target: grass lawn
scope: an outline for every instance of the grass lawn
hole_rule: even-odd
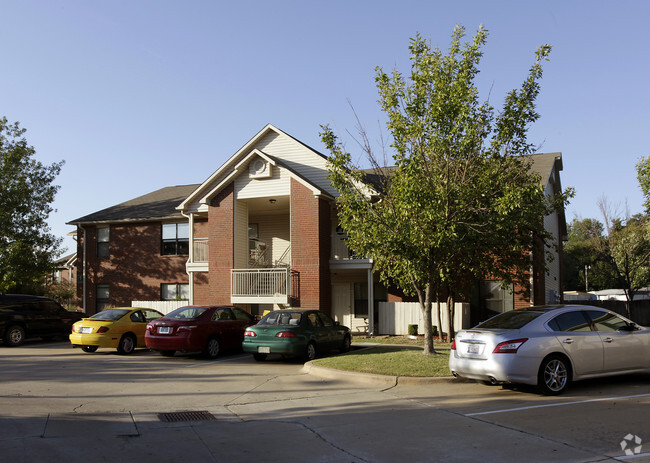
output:
[[[444,350],[436,348],[438,353],[424,356],[420,347],[382,345],[352,351],[346,354],[314,360],[313,365],[348,371],[396,376],[425,377],[436,377],[451,376],[448,366],[449,352],[448,348]],[[374,338],[367,342],[372,342]]]

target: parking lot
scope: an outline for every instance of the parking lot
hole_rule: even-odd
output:
[[[650,381],[647,375],[577,383],[560,397],[543,397],[529,390],[455,381],[398,381],[398,385],[347,375],[326,377],[307,373],[302,363],[274,359],[261,363],[242,353],[227,353],[213,361],[194,356],[165,357],[142,349],[129,356],[119,356],[112,348],[86,354],[64,342],[33,341],[16,348],[0,348],[1,379],[0,384],[0,436],[3,461],[122,461],[210,461],[214,462],[285,461],[389,462],[402,461],[607,461],[650,462]]]

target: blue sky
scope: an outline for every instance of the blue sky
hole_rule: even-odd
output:
[[[0,115],[21,123],[41,162],[66,161],[57,183],[61,186],[50,222],[53,233],[62,236],[74,229],[65,222],[166,186],[202,182],[268,122],[320,151],[324,151],[318,135],[321,124],[329,124],[346,139],[349,151],[359,152],[346,134],[357,126],[348,99],[372,135],[378,138],[382,118],[374,82],[375,66],[409,72],[408,42],[417,32],[445,51],[455,24],[465,25],[469,39],[481,23],[489,30],[478,82],[482,97],[499,109],[507,91],[521,86],[539,45],[549,42],[554,48],[545,66],[537,108],[542,118],[531,128],[529,140],[541,146],[539,152],[563,152],[562,186],[573,186],[577,193],[567,210],[567,218],[601,217],[596,203],[603,194],[624,213],[626,203],[631,213],[641,212],[642,198],[636,178],[635,164],[641,156],[650,155],[650,91],[647,86],[650,67],[647,32],[650,1],[409,1],[250,1],[246,2],[139,0],[114,1],[0,0]],[[74,243],[68,238],[64,244],[72,250]]]

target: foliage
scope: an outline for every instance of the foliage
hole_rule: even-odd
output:
[[[586,219],[574,219],[568,226],[568,240],[564,247],[564,286],[566,290],[576,290],[583,291],[587,289],[585,278],[585,272],[587,273],[588,285],[588,290],[600,290],[618,287],[618,277],[609,257],[609,252],[603,224],[595,219],[588,218]]]
[[[57,301],[66,307],[73,305],[73,302],[76,297],[76,286],[72,283],[68,281],[61,281],[61,282],[49,285],[47,288],[47,296]]]
[[[643,157],[636,163],[637,176],[643,195],[645,199],[644,204],[646,214],[650,214],[650,157]]]
[[[375,77],[382,109],[388,117],[387,127],[392,137],[394,169],[383,168],[362,129],[363,148],[380,181],[370,187],[366,173],[352,163],[350,154],[345,152],[331,129],[324,125],[321,138],[331,154],[329,165],[331,183],[340,193],[337,204],[340,223],[349,235],[348,244],[357,254],[373,258],[382,280],[396,285],[407,294],[417,294],[424,317],[425,353],[433,352],[431,315],[432,301],[443,293],[449,295],[447,307],[453,308],[455,295],[464,295],[468,278],[494,277],[509,285],[514,281],[525,287],[529,285],[530,251],[551,238],[544,229],[543,218],[554,209],[563,205],[568,194],[547,202],[539,178],[531,172],[528,160],[520,155],[532,153],[533,147],[527,141],[527,127],[539,117],[534,108],[542,71],[541,63],[550,53],[550,46],[544,45],[537,50],[535,62],[520,89],[511,91],[506,97],[502,111],[496,115],[488,102],[480,102],[474,81],[488,32],[480,27],[471,42],[463,44],[464,28],[456,26],[447,56],[417,35],[410,43],[412,67],[408,80],[396,69],[390,75],[377,68]],[[455,333],[451,324],[445,332]]]
[[[51,204],[59,187],[52,184],[64,162],[54,163],[48,166],[34,159],[35,149],[28,145],[24,135],[25,130],[19,127],[18,123],[10,124],[6,118],[0,118],[0,292],[40,292],[45,275],[51,270],[53,261],[61,253],[57,250],[61,240],[50,233],[47,220],[52,210]]]

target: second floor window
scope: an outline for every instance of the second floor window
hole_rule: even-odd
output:
[[[171,284],[161,284],[161,300],[189,300],[189,284],[178,284],[175,283]]]
[[[162,224],[162,255],[189,255],[189,223],[175,223],[173,224]]]
[[[109,249],[110,227],[97,227],[97,257],[109,257]]]

